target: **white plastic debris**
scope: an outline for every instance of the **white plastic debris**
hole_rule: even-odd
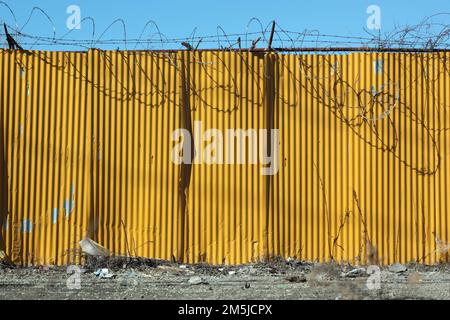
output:
[[[203,279],[201,277],[197,276],[194,276],[189,279],[188,283],[192,285],[198,285],[203,283]]]
[[[389,271],[395,273],[401,273],[406,271],[407,269],[405,265],[397,263],[393,264],[394,265],[389,266]]]
[[[366,271],[365,268],[355,268],[357,269],[349,270],[351,271],[345,273],[341,273],[341,277],[352,278],[354,278],[364,276],[366,275]]]
[[[244,274],[254,274],[258,271],[252,266],[247,266],[240,268],[238,271],[239,273]]]
[[[97,269],[94,273],[95,275],[101,279],[109,279],[114,277],[115,275],[106,268],[101,268],[103,269]]]
[[[85,238],[79,242],[82,252],[83,252],[92,256],[103,256],[105,257],[110,255],[110,252],[105,248],[89,238]]]

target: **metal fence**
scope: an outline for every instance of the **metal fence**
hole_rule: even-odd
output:
[[[92,50],[85,52],[4,51],[0,52],[1,153],[1,248],[14,262],[25,265],[80,263],[81,256],[78,242],[85,237],[91,238],[115,254],[177,260],[190,263],[238,264],[279,256],[312,261],[334,261],[366,264],[416,261],[426,263],[448,262],[450,205],[448,199],[450,176],[447,170],[450,157],[450,53],[281,54],[238,51],[121,52]],[[222,164],[177,164],[172,161],[173,148],[172,133],[180,127],[194,134],[214,128],[223,133],[228,129],[277,129],[279,133],[277,151],[278,169],[274,175],[261,175],[262,163]],[[200,151],[209,141],[200,139],[195,152]],[[246,156],[250,153],[248,144],[244,144]],[[194,131],[200,120],[202,130]]]

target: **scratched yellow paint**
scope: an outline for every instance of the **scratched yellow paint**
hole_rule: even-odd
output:
[[[177,260],[189,263],[240,264],[280,256],[312,261],[336,261],[364,264],[418,261],[425,263],[448,261],[450,207],[448,202],[450,146],[450,73],[448,53],[419,54],[361,53],[335,55],[232,52],[119,52],[92,50],[85,52],[25,52],[2,50],[0,54],[1,162],[1,249],[16,263],[25,265],[82,263],[78,241],[88,236],[115,254]],[[171,161],[172,149],[177,143],[171,139],[174,130],[201,122],[200,136],[209,129],[277,129],[279,133],[279,169],[274,176],[262,176],[263,163],[178,165]],[[195,151],[205,150],[210,141],[202,141]]]

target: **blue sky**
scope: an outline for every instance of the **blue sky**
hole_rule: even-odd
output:
[[[37,6],[43,9],[54,22],[57,38],[67,34],[66,20],[70,16],[66,12],[68,5],[78,5],[81,10],[81,18],[92,17],[96,24],[96,39],[116,19],[121,18],[126,22],[127,39],[138,38],[147,21],[154,20],[167,38],[188,37],[197,26],[196,36],[216,35],[218,24],[229,34],[246,32],[249,20],[253,17],[258,17],[265,27],[273,18],[285,29],[295,31],[311,30],[316,29],[323,33],[351,36],[365,36],[364,28],[368,17],[366,10],[369,5],[375,4],[381,8],[381,32],[391,31],[396,25],[417,24],[423,17],[442,12],[450,12],[450,1],[446,0],[398,0],[394,1],[378,0],[315,1],[271,0],[248,1],[238,0],[217,1],[195,0],[174,0],[170,1],[142,0],[119,1],[115,0],[38,0],[4,0],[15,13],[19,27],[22,27],[27,20],[33,7]],[[41,36],[53,37],[52,26],[44,15],[35,11],[28,25],[22,30],[25,33]],[[65,37],[75,39],[92,39],[92,29],[90,21],[84,21],[80,30],[75,30]],[[123,29],[120,24],[114,24],[104,35],[102,39],[124,39]],[[0,4],[0,20],[14,26],[14,20],[6,7]],[[248,31],[259,31],[258,23],[252,23]],[[450,23],[448,15],[436,19],[441,22]],[[38,49],[61,49],[57,46],[45,46]],[[212,43],[202,43],[203,47],[213,47]],[[19,42],[27,42],[27,39],[20,38]],[[123,45],[114,45],[122,49]],[[180,45],[171,45],[176,48]]]

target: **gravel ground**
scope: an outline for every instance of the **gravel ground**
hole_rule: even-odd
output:
[[[223,266],[213,267],[205,265],[183,265],[159,261],[117,261],[113,263],[104,261],[87,264],[83,267],[72,268],[47,266],[38,268],[13,268],[0,265],[0,299],[93,299],[100,300],[121,299],[301,299],[450,299],[450,266],[396,265],[379,269],[371,277],[368,273],[369,269],[352,267],[348,265],[302,263],[297,261],[281,261],[241,266]],[[109,278],[101,278],[94,271],[108,267]]]

